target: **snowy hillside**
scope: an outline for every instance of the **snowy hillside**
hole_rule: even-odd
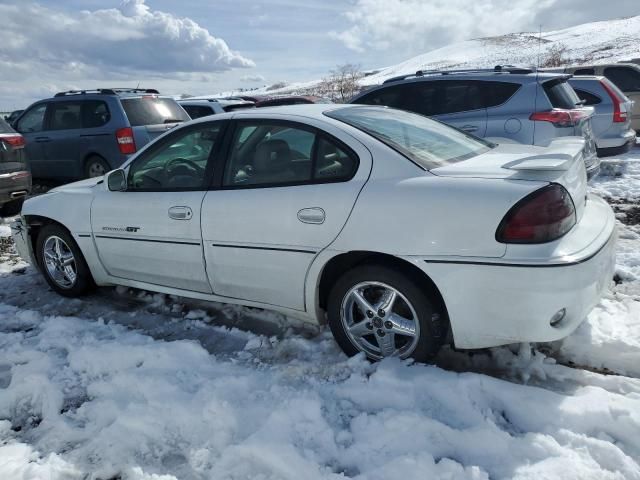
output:
[[[474,39],[456,43],[425,53],[395,65],[379,69],[373,74],[362,79],[361,84],[365,86],[378,84],[389,78],[422,70],[487,67],[503,64],[534,66],[538,64],[538,57],[542,61],[547,57],[551,49],[566,48],[563,57],[569,64],[585,64],[615,62],[640,58],[640,15],[629,18],[589,23],[555,31],[542,32],[541,37],[538,32],[526,32]],[[251,94],[296,94],[311,93],[319,81],[292,83],[283,88],[272,90],[266,87],[252,91]],[[238,92],[224,92],[221,96],[229,95]]]
[[[584,24],[557,31],[543,32],[540,38],[537,32],[514,33],[500,36],[480,38],[452,44],[429,52],[393,66],[384,69],[377,74],[365,78],[363,84],[369,85],[379,83],[391,77],[423,70],[441,69],[445,68],[490,67],[500,64],[510,64],[532,66],[538,65],[538,57],[543,60],[551,48],[566,47],[565,58],[572,64],[606,63],[632,59],[640,57],[640,15],[630,18]]]

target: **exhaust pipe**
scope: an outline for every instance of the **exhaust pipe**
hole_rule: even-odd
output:
[[[27,196],[28,192],[25,190],[20,191],[12,192],[10,195],[11,198],[14,199],[23,197]]]

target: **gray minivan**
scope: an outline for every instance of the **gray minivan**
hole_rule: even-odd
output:
[[[104,175],[107,171],[117,168],[141,147],[157,136],[179,123],[190,119],[182,107],[171,97],[160,96],[157,90],[149,89],[110,89],[70,91],[58,93],[52,98],[36,102],[25,110],[14,123],[14,128],[24,136],[33,178],[45,179],[70,180]]]
[[[594,108],[582,106],[580,100],[568,82],[570,75],[543,73],[523,68],[498,66],[493,69],[418,72],[414,74],[389,79],[381,85],[361,93],[349,101],[354,104],[382,105],[410,111],[431,117],[478,137],[489,138],[497,142],[510,142],[546,146],[555,138],[566,136],[583,136],[586,142],[584,153],[586,169],[590,179],[598,172],[600,163],[596,153],[596,146],[591,123]]]

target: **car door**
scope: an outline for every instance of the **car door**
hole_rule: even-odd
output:
[[[482,87],[482,82],[473,80],[441,80],[437,82],[438,86],[437,95],[434,100],[434,112],[432,116],[436,119],[478,137],[485,137],[487,125],[487,112],[484,106]]]
[[[630,66],[614,66],[610,67],[603,68],[603,75],[616,85],[630,100],[634,101],[631,118],[631,125],[633,129],[640,130],[640,69],[636,69]]]
[[[216,188],[206,194],[202,209],[202,228],[208,275],[215,294],[300,310],[304,310],[304,287],[306,273],[315,256],[335,239],[345,224],[353,206],[371,170],[370,152],[360,143],[333,126],[311,120],[306,124],[265,117],[235,121],[230,138],[226,166],[221,178],[216,179]]]
[[[41,178],[46,171],[45,166],[45,157],[46,153],[44,147],[48,139],[44,131],[44,121],[47,104],[46,102],[41,102],[33,105],[24,112],[19,118],[16,123],[16,130],[22,134],[25,140],[25,149],[28,161],[30,165],[33,177]]]
[[[127,167],[127,190],[115,193],[103,187],[96,192],[91,209],[92,230],[100,260],[109,274],[116,277],[197,292],[212,293],[206,273],[201,238],[201,204],[211,179],[225,122],[209,122],[186,126],[171,133],[143,152]]]
[[[46,177],[67,179],[74,178],[79,178],[83,177],[80,154],[82,127],[81,101],[53,101],[49,103],[45,119],[47,141],[44,147],[46,151]]]

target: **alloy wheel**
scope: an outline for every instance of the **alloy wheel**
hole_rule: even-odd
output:
[[[416,349],[420,335],[420,325],[416,311],[409,301],[400,291],[382,282],[367,281],[357,284],[350,289],[343,298],[341,305],[341,319],[343,328],[351,342],[360,350],[364,352],[370,357],[376,359],[392,356],[406,358]]]
[[[57,236],[51,236],[46,239],[43,248],[43,258],[47,273],[52,280],[60,287],[66,289],[70,289],[75,285],[77,278],[77,266],[75,257],[71,249],[63,239]]]

